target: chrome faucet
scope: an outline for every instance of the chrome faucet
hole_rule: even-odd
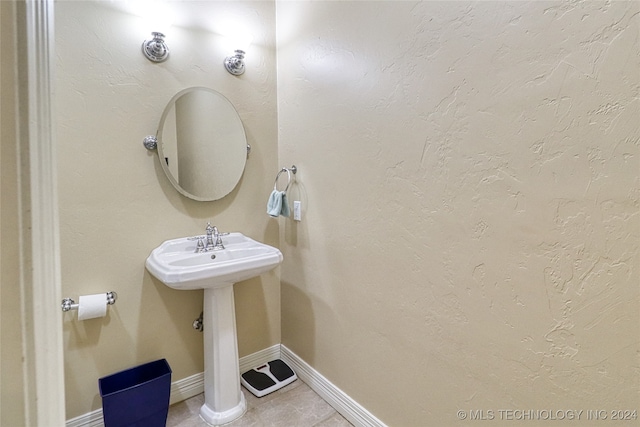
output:
[[[220,250],[225,249],[221,236],[228,233],[220,233],[216,226],[212,226],[208,221],[206,229],[206,236],[197,237],[198,242],[195,253],[206,252],[213,250]]]
[[[213,235],[214,231],[215,231],[217,235],[217,230],[216,226],[212,227],[210,223],[208,221],[206,229],[206,242],[205,251],[207,251],[213,249],[215,245],[213,239]]]

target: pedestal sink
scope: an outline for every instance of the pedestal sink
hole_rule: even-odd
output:
[[[251,239],[240,233],[231,233],[223,237],[224,249],[217,249],[204,252],[196,252],[197,242],[194,238],[180,238],[166,241],[152,251],[146,261],[146,267],[151,274],[171,288],[181,290],[204,289],[203,329],[205,370],[204,386],[205,390],[205,402],[200,411],[201,417],[210,425],[219,425],[231,422],[243,415],[246,410],[246,402],[240,386],[239,360],[237,346],[236,325],[233,288],[234,283],[257,276],[274,268],[283,261],[283,256],[278,249]]]

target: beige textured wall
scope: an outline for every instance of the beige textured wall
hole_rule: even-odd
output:
[[[639,88],[639,2],[277,2],[279,143],[280,163],[298,165],[298,184],[290,196],[304,200],[303,222],[288,221],[280,232],[285,259],[282,269],[282,342],[389,426],[440,426],[475,425],[478,421],[459,421],[457,411],[483,410],[474,414],[495,417],[482,425],[513,425],[500,410],[584,410],[581,425],[618,425],[616,421],[586,422],[586,410],[640,409],[639,314]]]
[[[68,420],[101,407],[97,378],[156,358],[167,358],[173,370],[174,381],[203,371],[202,335],[190,326],[202,310],[202,291],[174,291],[151,277],[143,265],[150,251],[166,239],[203,233],[207,220],[224,231],[241,231],[251,237],[273,245],[278,245],[278,225],[265,214],[266,203],[277,167],[277,142],[275,72],[275,11],[273,2],[209,2],[199,14],[230,22],[237,18],[250,25],[254,39],[247,56],[247,73],[238,79],[225,71],[221,61],[231,52],[223,49],[220,35],[173,26],[166,36],[172,57],[162,65],[149,62],[139,50],[145,37],[140,18],[107,7],[111,2],[61,1],[56,3],[57,105],[61,243],[63,295],[71,297],[115,290],[120,297],[105,318],[79,322],[74,311],[64,314],[66,395]],[[165,105],[177,91],[193,86],[206,86],[221,92],[234,104],[244,124],[252,151],[241,182],[228,198],[215,202],[194,202],[179,195],[164,176],[155,154],[143,149],[142,138],[155,132]],[[235,285],[240,357],[280,343],[280,303],[279,272],[275,270],[256,279]],[[192,12],[205,3],[189,2]]]

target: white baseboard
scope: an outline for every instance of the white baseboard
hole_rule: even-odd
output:
[[[240,373],[243,373],[253,368],[261,365],[273,360],[281,358],[281,344],[277,344],[273,346],[259,351],[241,358],[240,357],[239,365]]]
[[[385,427],[387,426],[327,379],[284,345],[278,344],[239,359],[239,365],[240,373],[244,373],[250,369],[272,360],[280,358],[290,365],[300,379],[318,394],[338,412],[356,427]],[[204,392],[204,373],[198,373],[189,377],[173,382],[171,386],[170,405],[179,402]],[[102,409],[99,409],[66,421],[66,427],[104,427]]]
[[[281,345],[281,359],[290,365],[300,379],[318,394],[338,412],[351,423],[357,427],[386,427],[386,425],[327,379],[284,345]]]
[[[177,403],[204,392],[204,373],[198,373],[189,377],[172,382],[171,387],[170,404]],[[239,363],[240,373],[244,373],[250,369],[272,360],[280,358],[280,344],[275,345],[244,357],[240,358]],[[104,427],[102,408],[66,421],[66,427]]]
[[[202,372],[186,378],[172,382],[170,396],[170,405],[177,403],[204,392],[204,373]]]
[[[97,410],[93,411],[66,421],[66,427],[104,427],[102,408]]]

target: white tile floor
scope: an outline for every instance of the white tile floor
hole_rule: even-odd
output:
[[[302,381],[299,379],[291,384],[279,390],[261,398],[257,398],[244,388],[242,389],[247,401],[247,411],[240,419],[225,425],[231,427],[348,427],[353,426]],[[199,410],[204,401],[204,395],[200,394],[170,407],[167,423],[167,427],[205,427],[209,426],[199,417]]]

